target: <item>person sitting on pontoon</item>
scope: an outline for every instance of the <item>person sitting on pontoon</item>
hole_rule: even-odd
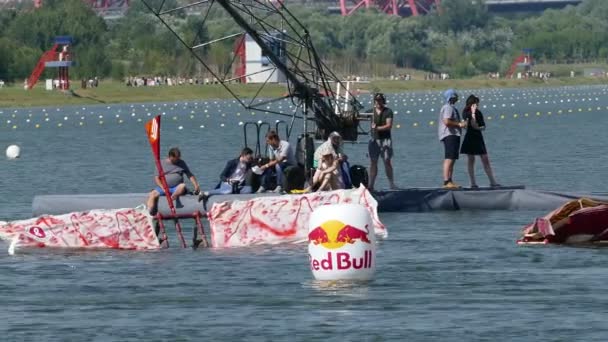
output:
[[[266,142],[269,147],[270,161],[259,168],[263,171],[262,178],[262,185],[257,192],[262,193],[266,191],[266,187],[268,184],[268,179],[274,169],[276,175],[276,183],[277,185],[273,192],[282,192],[282,187],[284,174],[283,173],[288,166],[297,166],[294,150],[288,141],[280,140],[279,136],[276,131],[270,130],[266,136]]]
[[[335,157],[332,148],[326,148],[318,152],[321,154],[321,160],[315,172],[311,185],[303,192],[320,191],[328,191],[342,189],[342,181],[339,170],[340,164],[339,160]]]
[[[321,153],[328,150],[332,152],[334,159],[338,160],[340,178],[342,182],[339,188],[348,189],[352,187],[349,171],[350,167],[348,163],[348,157],[343,153],[342,144],[342,138],[339,133],[334,131],[329,136],[327,140],[316,149],[314,155],[313,167],[318,168],[321,162],[322,157]]]
[[[241,152],[239,157],[228,161],[220,175],[220,182],[215,189],[207,192],[204,192],[199,199],[203,199],[211,195],[237,193],[244,194],[248,194],[252,192],[251,179],[251,172],[253,157],[253,151],[246,146]]]
[[[186,194],[187,190],[186,185],[182,176],[186,175],[194,186],[194,193],[197,194],[200,192],[200,188],[196,178],[191,172],[185,161],[181,159],[181,151],[176,147],[174,147],[169,150],[167,159],[163,159],[161,163],[166,181],[172,200],[177,201],[180,196]],[[149,193],[147,204],[151,215],[156,215],[158,200],[160,196],[165,196],[165,192],[161,181],[159,175],[156,175],[154,179],[155,180],[156,188]]]

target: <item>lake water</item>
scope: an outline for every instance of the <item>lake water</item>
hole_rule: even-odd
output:
[[[328,285],[314,281],[308,267],[307,245],[296,245],[218,250],[183,250],[176,248],[155,252],[81,252],[38,250],[8,255],[6,243],[0,242],[0,307],[0,331],[5,341],[256,340],[466,341],[489,340],[530,341],[607,340],[604,266],[608,257],[607,249],[553,247],[521,247],[514,244],[521,227],[543,212],[527,211],[461,211],[449,212],[380,214],[389,231],[389,237],[379,243],[375,281],[367,284]],[[35,194],[141,192],[151,189],[154,165],[142,124],[152,115],[163,113],[162,150],[178,144],[185,159],[206,189],[214,185],[225,161],[237,155],[243,143],[241,121],[276,120],[275,116],[244,111],[231,101],[194,101],[187,103],[169,103],[22,109],[0,109],[0,146],[21,145],[22,157],[18,160],[0,159],[1,193],[0,220],[23,219],[31,216],[31,201]],[[480,96],[488,128],[484,134],[498,181],[505,185],[525,184],[528,188],[561,191],[606,192],[608,105],[608,86],[474,91]],[[441,185],[442,148],[436,137],[436,120],[442,100],[438,91],[388,95],[389,105],[396,111],[394,135],[396,173],[401,187]],[[365,144],[345,146],[352,162],[367,165]],[[456,164],[456,182],[468,185],[463,159]],[[487,179],[478,164],[478,184],[487,185]],[[381,166],[378,189],[387,185]],[[471,92],[460,90],[463,100]],[[369,96],[361,98],[369,106]]]

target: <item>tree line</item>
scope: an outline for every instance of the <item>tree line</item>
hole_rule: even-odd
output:
[[[359,11],[347,17],[326,13],[324,8],[294,7],[290,9],[309,30],[318,52],[337,74],[348,75],[364,73],[369,76],[386,76],[394,73],[397,68],[410,68],[439,73],[448,73],[455,77],[466,77],[507,70],[513,59],[524,48],[531,48],[537,61],[545,63],[572,63],[592,61],[605,62],[608,58],[608,0],[587,0],[575,7],[571,6],[558,10],[548,10],[540,14],[502,16],[489,13],[483,1],[457,0],[443,0],[441,14],[435,13],[418,17],[403,18],[386,15],[373,10]],[[0,11],[0,79],[7,81],[21,81],[28,77],[42,53],[51,48],[54,36],[71,35],[76,40],[72,52],[77,63],[72,72],[73,78],[108,77],[119,79],[134,75],[149,75],[204,76],[204,71],[168,30],[157,21],[139,1],[134,1],[127,14],[121,19],[106,21],[99,17],[81,0],[46,0],[44,8]],[[215,10],[203,26],[201,17],[180,10],[168,18],[181,34],[187,37],[213,39],[240,31],[222,11]],[[234,42],[227,42],[199,52],[206,62],[219,70],[229,68]],[[179,0],[165,0],[168,5],[177,4]]]

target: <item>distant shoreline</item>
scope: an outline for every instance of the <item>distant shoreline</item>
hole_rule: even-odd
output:
[[[122,83],[113,81],[102,81],[98,88],[80,89],[80,82],[74,82],[74,96],[55,91],[46,91],[40,85],[31,91],[26,91],[22,87],[12,86],[6,86],[0,89],[0,108],[21,108],[51,106],[57,107],[75,105],[116,104],[125,103],[169,102],[232,99],[231,95],[220,85],[194,85],[147,87],[128,87]],[[544,81],[539,79],[517,80],[476,78],[472,79],[440,80],[427,81],[423,80],[395,81],[385,80],[358,84],[356,88],[364,92],[370,92],[376,89],[386,93],[394,93],[412,91],[441,90],[449,88],[462,89],[484,89],[519,88],[575,86],[608,84],[608,79],[577,77],[573,78],[554,78]],[[285,87],[278,85],[267,85],[262,95],[269,97],[280,96],[286,92]],[[259,88],[254,85],[235,85],[234,89],[241,95],[245,97],[252,97]]]

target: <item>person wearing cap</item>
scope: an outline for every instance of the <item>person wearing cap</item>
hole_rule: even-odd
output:
[[[338,168],[340,175],[340,180],[342,181],[341,188],[347,189],[352,187],[352,183],[350,179],[349,171],[348,158],[343,152],[342,145],[342,139],[339,133],[334,131],[330,133],[328,140],[323,143],[315,150],[314,154],[313,167],[318,168],[321,163],[322,155],[323,152],[330,151],[338,164]]]
[[[314,190],[319,191],[327,191],[341,189],[342,187],[342,182],[339,170],[339,166],[340,164],[334,153],[333,148],[329,147],[326,147],[317,152],[321,155],[321,159],[315,171],[311,185],[303,191],[306,192],[310,192]]]
[[[370,174],[368,188],[371,192],[374,188],[375,180],[377,175],[378,165],[378,160],[381,156],[384,162],[385,170],[389,183],[390,189],[398,189],[394,183],[393,170],[391,159],[393,155],[391,132],[393,120],[393,112],[390,108],[386,107],[386,101],[385,97],[381,92],[374,95],[374,109],[371,126],[371,135],[368,147],[368,151],[370,159]]]
[[[459,158],[460,142],[461,130],[467,126],[466,121],[461,120],[460,115],[455,105],[459,98],[457,93],[453,89],[449,89],[443,93],[446,103],[440,110],[438,124],[438,134],[439,140],[443,143],[444,147],[443,178],[444,179],[443,188],[450,189],[460,188],[460,186],[453,182],[452,178],[455,161]]]

